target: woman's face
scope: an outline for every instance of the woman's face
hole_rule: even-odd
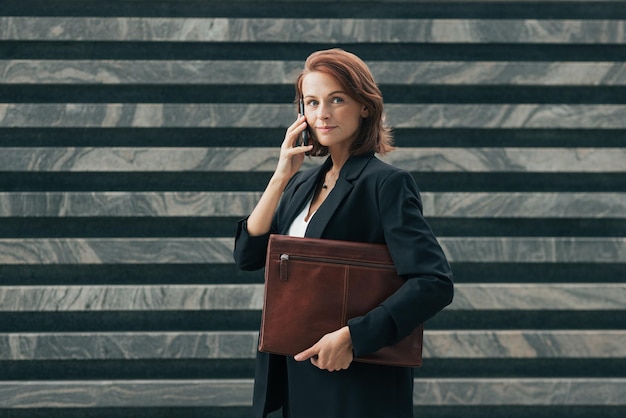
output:
[[[368,116],[365,106],[350,97],[343,89],[336,79],[329,75],[321,72],[311,72],[304,76],[302,83],[302,90],[305,106],[305,115],[311,131],[316,139],[321,145],[326,146],[333,152],[341,150],[348,151],[358,132],[362,119]]]

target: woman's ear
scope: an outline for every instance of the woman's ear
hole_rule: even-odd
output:
[[[369,116],[369,112],[368,110],[364,105],[361,112],[361,117],[363,118],[367,118]]]

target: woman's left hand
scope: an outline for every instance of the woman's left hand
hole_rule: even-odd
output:
[[[334,332],[324,335],[316,344],[304,351],[298,354],[294,357],[296,361],[303,361],[310,359],[312,364],[321,369],[331,371],[336,371],[346,369],[349,367],[353,359],[352,342],[348,325]]]

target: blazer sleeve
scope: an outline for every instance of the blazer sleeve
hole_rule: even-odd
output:
[[[404,285],[379,306],[363,316],[351,319],[348,323],[356,356],[370,354],[387,345],[391,345],[405,337],[421,324],[451,303],[453,296],[452,271],[443,251],[429,226],[422,215],[422,205],[417,187],[411,175],[405,171],[397,171],[385,179],[379,188],[378,202],[380,219],[387,245],[399,275],[407,280]]]
[[[233,256],[238,269],[251,271],[262,269],[265,265],[265,260],[270,234],[280,233],[279,222],[279,213],[289,206],[292,195],[293,196],[295,185],[300,177],[301,173],[297,173],[289,181],[282,195],[277,209],[273,216],[270,231],[265,234],[257,236],[251,236],[247,229],[247,222],[249,215],[238,222],[235,237]]]
[[[242,270],[257,270],[263,268],[265,263],[265,256],[271,231],[266,234],[256,236],[252,236],[248,233],[247,226],[247,217],[238,221],[235,237],[235,241],[233,254],[234,260],[238,268]]]

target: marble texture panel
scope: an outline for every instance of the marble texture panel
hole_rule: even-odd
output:
[[[423,354],[425,358],[493,359],[565,358],[626,358],[626,331],[618,330],[611,331],[587,330],[548,331],[514,330],[509,331],[501,330],[496,331],[480,330],[478,331],[429,331],[424,334],[424,341]]]
[[[140,286],[136,285],[102,286],[0,286],[0,312],[77,312],[88,311],[92,312],[109,311],[200,311],[261,310],[263,303],[264,289],[262,284],[244,285],[223,284],[225,285],[162,285]]]
[[[575,405],[624,405],[626,401],[626,379],[598,378],[527,378],[523,379],[503,378],[494,379],[486,378],[452,378],[448,379],[416,379],[413,400],[416,405],[478,406],[483,405],[534,405],[538,406]]]
[[[626,172],[626,148],[402,148],[400,152],[393,152],[381,159],[411,172],[542,172],[554,173],[563,172],[567,173],[576,172]]]
[[[589,278],[593,283],[539,284],[505,283],[471,284],[455,284],[455,293],[453,302],[445,310],[551,310],[565,310],[570,311],[587,310],[626,311],[626,284],[608,283],[596,283],[594,278]]]
[[[619,105],[538,105],[531,104],[515,105],[483,105],[429,104],[403,105],[391,104],[385,106],[390,126],[397,128],[426,127],[433,128],[565,128],[569,129],[580,128],[592,128],[601,129],[626,127],[626,107]]]
[[[214,380],[162,380],[146,381],[124,380],[92,381],[42,381],[38,382],[6,381],[0,382],[0,408],[40,408],[121,407],[167,407],[238,406],[250,406],[252,397],[252,379],[218,379]],[[626,379],[612,378],[540,378],[518,379],[508,378],[492,379],[448,378],[415,379],[413,405],[468,406],[509,405],[547,405],[560,406],[587,405],[608,405],[621,406],[626,405],[626,399],[623,395],[626,388]]]
[[[433,85],[473,85],[486,86],[497,85],[530,86],[540,85],[551,86],[583,86],[620,85],[626,81],[626,64],[613,62],[529,62],[511,61],[507,62],[469,61],[441,61],[389,62],[367,62],[378,84]]]
[[[626,193],[600,193],[594,192],[584,193],[576,192],[540,193],[500,192],[484,193],[480,192],[474,193],[430,193],[422,193],[423,210],[426,217],[495,218],[596,218],[615,218],[620,219],[626,217]]]
[[[189,104],[73,104],[0,104],[0,127],[166,127],[286,127],[295,120],[296,109],[293,105]]]
[[[105,17],[0,17],[0,40],[91,41],[252,42],[352,43],[356,42],[387,43],[545,43],[568,44],[623,44],[626,40],[625,24],[623,20],[491,19],[371,19],[237,18],[179,18]]]
[[[136,311],[201,311],[262,310],[264,290],[262,284],[230,285],[151,285],[147,286],[133,285],[98,286],[94,285],[50,286],[0,286],[0,312],[67,312]],[[445,310],[525,310],[578,311],[591,310],[626,311],[626,284],[616,283],[519,284],[515,283],[464,284],[455,284],[455,298]]]
[[[101,147],[79,148],[4,148],[0,158],[0,166],[6,171],[102,171],[115,172],[142,171],[155,172],[178,171],[273,171],[278,160],[279,146],[275,148],[223,148],[219,147],[207,148],[141,148],[125,147],[107,148]],[[320,164],[322,159],[308,161],[309,166]]]
[[[0,60],[0,83],[7,84],[104,84],[108,85],[141,84],[199,84],[240,85],[251,84],[293,84],[303,66],[303,62],[287,61],[262,61],[258,60],[238,61],[187,60],[181,61],[161,60],[157,61],[135,60]]]
[[[0,84],[90,84],[123,85],[196,84],[200,85],[293,84],[304,63],[296,61],[262,61],[258,60],[240,61],[200,61],[196,60],[180,61],[162,60],[158,61],[142,60],[0,60]],[[496,62],[438,61],[367,61],[378,84],[435,85],[516,85],[583,86],[611,86],[626,85],[626,64],[613,62]]]
[[[448,237],[441,237],[439,241],[449,260],[453,262],[473,262],[480,263],[501,262],[524,263],[622,263],[626,262],[626,238],[587,238],[583,237],[565,238],[507,238],[473,237],[464,238]]]
[[[123,359],[127,360],[140,359],[244,359],[253,358],[258,348],[258,332],[240,331],[238,332],[134,332],[130,333],[116,332],[101,333],[83,332],[76,333],[0,334],[0,359],[21,361],[32,360],[90,360]]]
[[[0,264],[14,265],[85,264],[208,263],[233,263],[232,254],[234,238],[165,238],[91,239],[87,238],[47,239],[0,239]],[[440,237],[439,241],[450,262],[576,263],[626,263],[626,238],[621,237],[597,238],[578,237],[566,238],[542,237],[516,238],[502,237]]]
[[[0,334],[0,360],[11,361],[75,360],[202,359],[251,359],[255,357],[258,345],[258,331],[225,332],[205,332],[105,332]],[[534,331],[530,330],[427,331],[424,335],[423,358],[468,359],[536,359],[541,358],[606,359],[626,357],[626,330],[602,330]]]
[[[82,127],[86,128],[145,127],[184,127],[285,128],[295,121],[296,110],[292,104],[165,104],[143,103],[113,103],[105,104],[83,103],[53,104],[49,103],[2,103],[0,107],[0,127]],[[573,129],[577,128],[626,129],[626,105],[500,104],[391,104],[384,105],[390,126],[394,128],[552,128]]]
[[[252,382],[248,380],[223,380],[111,381],[90,381],[0,382],[0,406],[7,408],[60,407],[137,407],[141,406],[158,407],[191,406],[249,406],[252,393]],[[576,405],[623,406],[625,401],[626,380],[617,378],[548,378],[514,379],[510,378],[492,379],[453,378],[449,379],[415,379],[414,405],[478,406],[495,405],[537,405],[570,406]]]
[[[0,192],[0,217],[184,217],[188,216],[217,217],[242,217],[250,213],[261,196],[261,192],[41,192]]]
[[[41,148],[7,148],[0,155],[0,166],[4,171],[21,172],[129,172],[139,171],[148,172],[213,171],[232,172],[249,171],[274,172],[278,160],[279,148],[224,148],[220,147],[202,148],[158,148],[108,147],[62,148],[53,147]],[[571,173],[626,172],[626,148],[418,148],[405,147],[380,158],[388,163],[412,172],[514,172]],[[326,158],[306,158],[302,169],[319,166]]]
[[[243,217],[252,212],[262,192],[0,192],[0,217],[176,217],[195,216],[218,217]],[[626,193],[574,192],[511,192],[477,193],[422,192],[423,214],[427,217],[482,218],[549,218],[570,219],[574,218],[595,219],[607,218],[621,219],[626,217]]]
[[[87,408],[110,407],[179,407],[250,406],[252,397],[252,381],[240,379],[190,380],[155,380],[138,380],[38,381],[0,381],[0,408],[26,409],[31,408]]]
[[[233,238],[171,238],[157,239],[150,238],[142,239],[136,238],[122,239],[69,239],[0,239],[0,264],[33,264],[37,265],[58,264],[165,264],[202,263],[232,263]]]

